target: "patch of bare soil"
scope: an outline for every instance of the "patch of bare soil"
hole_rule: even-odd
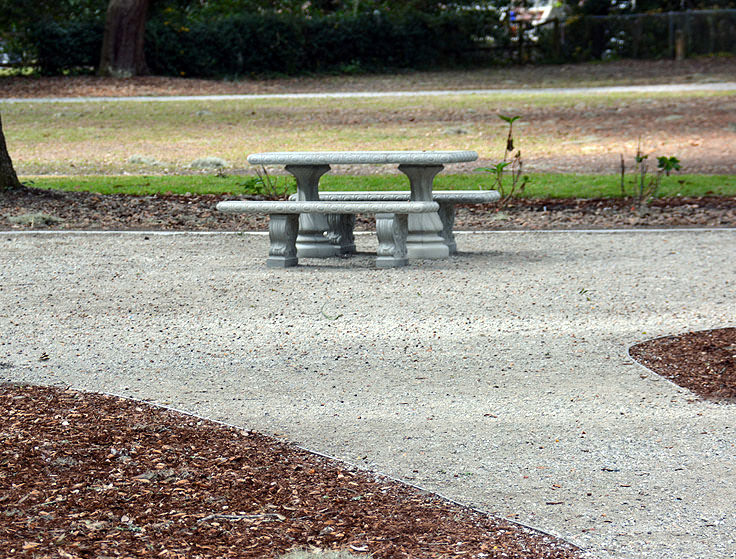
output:
[[[225,215],[215,209],[217,201],[235,198],[228,195],[163,195],[149,196],[103,195],[81,192],[64,192],[29,188],[0,192],[0,229],[111,230],[228,230],[267,230],[267,216]],[[642,208],[627,199],[515,200],[501,210],[495,205],[468,205],[457,208],[456,230],[488,230],[593,228],[736,227],[736,197],[661,198]],[[373,228],[371,220],[359,219],[358,229]]]
[[[388,74],[348,76],[314,76],[266,79],[244,79],[233,81],[147,76],[126,79],[104,78],[93,76],[34,77],[14,76],[0,77],[0,98],[143,96],[294,93],[350,91],[381,91],[442,89],[457,90],[462,89],[530,87],[564,87],[719,82],[732,81],[736,72],[736,57],[704,57],[682,60],[625,60],[602,63],[492,67],[482,69],[433,71],[399,71]]]
[[[702,397],[714,400],[736,402],[736,327],[689,333],[678,336],[669,336],[637,344],[630,349],[630,355],[636,360],[658,374]]]
[[[313,454],[255,433],[244,432],[198,418],[111,396],[88,394],[57,388],[2,385],[0,389],[2,446],[0,450],[0,554],[4,557],[48,557],[74,559],[89,557],[252,558],[275,557],[292,548],[349,549],[355,554],[383,558],[437,558],[441,557],[571,559],[580,556],[574,546],[530,530],[459,506],[408,486]]]

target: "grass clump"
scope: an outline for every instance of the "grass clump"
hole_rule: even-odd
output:
[[[129,157],[127,161],[131,164],[137,165],[156,166],[162,165],[163,164],[154,158],[149,156],[141,155],[136,154]]]
[[[203,158],[198,158],[191,162],[190,167],[194,169],[223,169],[229,166],[228,162],[221,158],[217,157],[201,157]]]
[[[40,213],[30,213],[7,217],[8,221],[17,225],[27,226],[32,228],[58,224],[64,221],[60,218],[47,214],[38,212]]]

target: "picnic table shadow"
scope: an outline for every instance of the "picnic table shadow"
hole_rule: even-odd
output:
[[[538,262],[548,262],[552,264],[576,262],[577,258],[570,258],[569,254],[564,254],[534,250],[505,250],[501,249],[475,250],[464,250],[458,249],[458,252],[444,259],[410,259],[408,266],[395,269],[400,272],[406,272],[412,269],[442,269],[450,267],[460,262],[482,266],[492,266],[501,263],[505,265],[513,265]],[[329,258],[321,258],[299,257],[299,264],[295,269],[316,269],[335,270],[349,268],[353,270],[378,270],[375,264],[376,252],[368,250],[358,250],[357,252],[347,255],[334,256]]]

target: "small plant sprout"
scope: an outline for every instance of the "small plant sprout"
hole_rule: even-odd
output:
[[[660,172],[664,172],[666,176],[670,176],[670,173],[674,170],[680,170],[681,166],[679,160],[675,157],[661,156],[657,158],[658,162],[658,168]]]
[[[258,194],[268,199],[286,199],[294,190],[286,177],[279,180],[270,175],[265,166],[261,166],[261,168],[256,170],[256,182],[255,189]]]
[[[331,321],[337,320],[343,316],[343,314],[342,313],[332,316],[334,315],[329,315],[325,312],[325,308],[327,304],[327,302],[325,302],[322,306],[320,310],[321,314],[327,319]]]
[[[649,155],[644,153],[641,148],[641,141],[639,143],[635,157],[634,175],[632,196],[636,201],[637,207],[641,208],[650,202],[657,194],[661,185],[662,175],[669,176],[672,171],[676,171],[681,169],[680,160],[673,156],[661,156],[657,157],[657,173],[653,176],[648,176],[648,161]],[[623,155],[621,155],[621,193],[623,197],[627,196],[625,181],[625,164]]]
[[[506,148],[506,152],[511,152],[514,150],[513,135],[513,123],[521,117],[518,115],[510,117],[503,115],[499,115],[499,118],[505,122],[509,125]]]
[[[490,167],[482,168],[478,171],[488,172],[492,174],[494,178],[494,186],[498,191],[500,195],[500,199],[498,205],[498,209],[504,208],[512,197],[522,195],[528,181],[528,176],[522,174],[523,163],[520,149],[514,153],[515,148],[513,132],[513,124],[522,117],[518,116],[512,116],[498,115],[500,119],[508,124],[508,130],[505,149],[502,161]],[[510,184],[507,185],[506,177],[506,173],[510,174]]]

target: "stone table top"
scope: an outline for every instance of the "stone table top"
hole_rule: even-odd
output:
[[[399,164],[422,165],[440,165],[450,163],[477,161],[478,155],[475,151],[465,150],[458,151],[329,151],[307,152],[278,152],[258,153],[249,155],[247,159],[250,164],[315,165],[346,164]]]

